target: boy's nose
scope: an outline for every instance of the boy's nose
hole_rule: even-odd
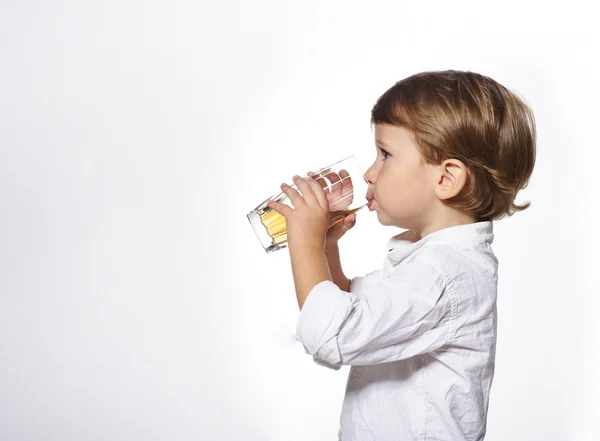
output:
[[[375,183],[375,178],[376,174],[374,173],[373,166],[371,166],[367,171],[364,176],[365,176],[365,179],[371,188]]]

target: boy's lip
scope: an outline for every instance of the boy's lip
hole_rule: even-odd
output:
[[[366,195],[365,196],[367,200],[367,205],[370,211],[374,210],[371,208],[375,198],[374,197],[374,193],[373,188],[369,188]]]

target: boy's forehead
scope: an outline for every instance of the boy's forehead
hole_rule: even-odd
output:
[[[374,136],[376,144],[387,145],[388,147],[392,147],[410,138],[410,134],[408,130],[403,127],[396,126],[388,124],[376,124],[374,131]]]

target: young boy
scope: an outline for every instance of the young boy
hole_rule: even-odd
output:
[[[341,268],[337,242],[354,223],[356,214],[328,231],[328,204],[325,192],[315,180],[293,177],[299,191],[282,184],[294,207],[272,202],[270,206],[286,217],[289,250],[300,313],[296,337],[318,364],[337,370],[343,365],[351,365],[341,414],[339,439],[345,441],[484,440],[489,394],[493,378],[497,323],[496,300],[498,262],[490,246],[493,240],[493,221],[528,207],[514,203],[518,191],[526,186],[534,167],[536,137],[534,115],[520,98],[490,78],[467,71],[420,72],[397,83],[380,97],[372,110],[377,158],[365,175],[369,183],[369,210],[377,212],[379,223],[408,230],[390,240],[383,268],[348,281]]]

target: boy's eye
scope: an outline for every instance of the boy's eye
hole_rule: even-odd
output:
[[[379,148],[379,149],[381,152],[383,156],[383,160],[386,160],[387,158],[387,157],[391,156],[388,152],[380,147]]]

